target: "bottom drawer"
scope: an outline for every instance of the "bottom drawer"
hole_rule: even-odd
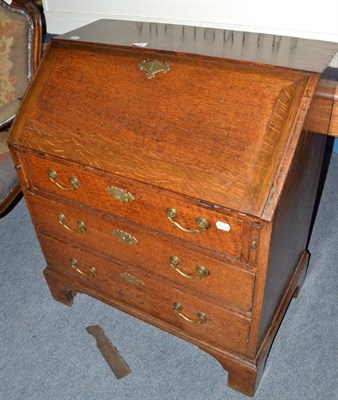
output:
[[[99,293],[119,302],[123,302],[148,314],[171,324],[177,329],[195,338],[244,355],[246,351],[249,332],[249,320],[184,292],[152,280],[135,268],[123,267],[46,236],[40,235],[41,246],[47,260],[48,267],[65,275],[72,280],[86,288],[93,289]]]

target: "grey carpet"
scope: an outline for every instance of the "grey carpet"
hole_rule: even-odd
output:
[[[226,374],[216,360],[194,346],[120,312],[84,295],[78,295],[72,308],[68,308],[52,300],[42,274],[44,261],[23,199],[8,215],[0,220],[0,318],[0,398],[8,400],[66,400],[70,399],[127,400],[166,399],[177,400],[239,400],[248,398],[228,388],[226,384]],[[338,290],[338,234],[337,230],[338,212],[338,155],[333,155],[310,246],[312,256],[305,285],[299,299],[292,302],[277,336],[270,354],[263,379],[255,398],[259,400],[338,400],[338,312],[337,308]],[[93,338],[84,329],[91,324],[100,324],[132,368],[132,374],[120,380],[116,380],[97,349]]]

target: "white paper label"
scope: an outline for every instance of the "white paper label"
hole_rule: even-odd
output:
[[[147,43],[133,43],[132,46],[141,47],[145,47],[149,44]]]
[[[222,230],[228,232],[229,232],[231,228],[229,224],[224,222],[218,221],[216,223],[216,228],[220,230]]]
[[[12,1],[13,0],[4,0],[7,4],[11,5]]]

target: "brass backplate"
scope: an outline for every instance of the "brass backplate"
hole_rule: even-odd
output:
[[[118,230],[114,230],[110,232],[117,237],[119,241],[125,244],[134,244],[138,243],[138,241],[135,237],[128,233],[124,231],[120,230],[116,229]]]
[[[110,194],[112,197],[120,202],[130,202],[134,200],[135,199],[133,195],[129,192],[121,188],[114,186],[108,186],[105,190],[106,190],[106,192]]]
[[[119,275],[120,277],[126,281],[126,282],[135,286],[144,286],[144,282],[137,278],[125,272],[121,272]]]

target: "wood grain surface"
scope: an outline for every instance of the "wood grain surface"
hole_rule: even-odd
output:
[[[137,69],[145,54],[135,51],[103,48],[93,51],[81,46],[74,52],[72,43],[65,45],[61,42],[57,42],[49,49],[48,62],[44,67],[45,80],[42,76],[37,85],[32,91],[29,112],[23,112],[19,127],[11,137],[12,142],[20,141],[23,146],[133,179],[254,215],[260,215],[267,199],[275,172],[276,161],[281,158],[292,130],[286,128],[291,126],[306,89],[307,74],[303,73],[217,60],[166,55],[149,52],[147,57],[170,63],[172,70],[151,80],[146,79],[144,72]],[[63,91],[57,90],[61,80],[63,84]],[[62,110],[55,119],[56,110]],[[63,132],[67,132],[66,142]]]
[[[227,216],[206,208],[201,208],[174,198],[169,198],[155,190],[143,185],[136,185],[132,182],[126,181],[123,187],[133,193],[135,200],[127,203],[121,203],[112,198],[110,194],[105,191],[106,185],[115,184],[114,180],[107,175],[101,178],[87,172],[83,173],[80,168],[68,170],[61,165],[56,165],[48,160],[33,164],[37,161],[31,158],[27,165],[34,166],[31,170],[33,184],[40,188],[74,200],[78,203],[86,204],[100,210],[106,210],[115,215],[124,217],[141,224],[169,234],[173,236],[214,250],[229,257],[239,260],[247,261],[248,253],[241,248],[248,249],[247,231],[250,227],[240,220]],[[210,223],[210,228],[200,233],[192,233],[183,231],[168,220],[167,209],[171,207],[177,209],[177,216],[173,220],[188,229],[199,229],[195,219],[201,217],[206,218]],[[59,182],[69,186],[69,176],[76,176],[80,183],[77,191],[62,191],[48,177],[48,168],[55,168],[60,174]],[[216,223],[221,222],[229,225],[229,231],[218,229]],[[79,209],[79,215],[85,213]],[[50,202],[50,206],[57,203]],[[74,214],[71,210],[67,213]],[[246,244],[242,245],[246,238]],[[46,200],[44,205],[48,206]]]
[[[60,254],[54,254],[51,247],[44,248],[50,262],[49,267],[56,271],[70,277],[71,280],[79,282],[79,284],[133,307],[175,325],[176,329],[185,331],[199,339],[205,340],[218,346],[245,355],[249,330],[249,320],[237,314],[231,313],[222,308],[198,298],[150,279],[138,271],[128,267],[115,264],[74,249]],[[69,265],[68,256],[75,253],[79,260],[79,266],[85,270],[85,265],[95,265],[97,269],[97,276],[84,278],[66,266],[62,267],[65,262]],[[200,311],[205,313],[208,319],[206,323],[200,325],[186,321],[176,314],[173,310],[174,302],[182,304],[184,314],[193,319],[197,319],[196,314]],[[126,273],[141,281],[144,285],[137,286],[130,284],[120,277],[120,273]]]
[[[141,253],[146,244],[141,243],[141,250],[135,252],[140,257],[136,260],[129,256],[126,262],[123,256],[119,257],[122,252],[118,253],[112,257],[102,253],[91,261],[91,254],[82,250],[86,247],[80,245],[81,240],[69,242],[72,246],[62,242],[62,238],[54,239],[44,235],[40,235],[43,251],[49,265],[53,265],[63,273],[68,274],[72,272],[72,276],[80,279],[84,277],[72,269],[69,259],[74,258],[78,259],[81,267],[85,269],[88,264],[94,266],[98,272],[98,277],[89,281],[100,285],[101,279],[109,281],[108,270],[101,271],[101,264],[113,259],[121,265],[140,270],[140,273],[148,275],[154,280],[158,280],[168,285],[184,290],[188,289],[197,296],[216,303],[221,306],[234,311],[249,315],[251,310],[254,281],[254,274],[238,269],[216,261],[201,254],[190,251],[178,244],[174,245],[170,242],[158,239],[152,243],[152,248],[147,248],[145,253]],[[209,270],[209,275],[200,280],[185,278],[170,267],[170,258],[173,254],[182,261],[178,267],[184,272],[191,275],[196,275],[196,265],[202,265]]]
[[[51,292],[56,300],[71,306],[75,293],[86,293],[195,344],[213,355],[228,372],[228,382],[231,387],[251,396],[255,393],[274,337],[295,291],[303,283],[309,256],[307,250],[327,132],[334,135],[337,129],[334,98],[338,77],[336,61],[337,44],[274,36],[189,27],[133,22],[112,22],[103,20],[65,35],[51,44],[11,132],[9,143],[27,202],[48,264],[44,273]],[[138,65],[146,59],[168,63],[170,70],[148,79]],[[187,279],[170,265],[170,256],[179,258],[178,268],[185,274],[195,275],[197,264],[206,267],[210,273],[199,280]],[[173,302],[181,302],[185,316],[196,319],[198,311],[207,314],[207,323],[197,324],[183,320],[173,309]],[[211,224],[203,233],[186,233],[172,222],[190,229],[196,228],[196,217],[205,217]],[[106,190],[112,186],[131,193],[132,201],[120,202]],[[88,266],[94,266],[97,274],[85,276],[71,267],[70,258],[77,258],[79,270],[89,272]],[[134,238],[132,245],[121,242],[115,234],[118,229]],[[165,211],[170,207],[177,209],[177,216],[170,222]],[[71,177],[78,179],[77,190],[62,190],[71,186]],[[122,273],[131,275],[135,286],[120,278]],[[133,47],[133,42],[149,42],[145,49]],[[77,232],[80,220],[87,225],[83,234]],[[228,223],[231,230],[219,230],[219,222]],[[56,219],[60,211],[64,216],[63,225]],[[79,41],[72,41],[69,36],[80,36]],[[49,171],[55,170],[54,178],[50,180]]]
[[[85,248],[93,250],[105,255],[145,269],[161,269],[168,264],[169,256],[174,255],[182,259],[189,259],[189,268],[194,269],[193,262],[200,263],[202,259],[207,265],[214,265],[217,270],[230,261],[225,257],[215,257],[213,252],[206,251],[190,242],[181,241],[164,234],[119,218],[88,210],[82,207],[69,204],[26,193],[26,198],[31,211],[34,215],[34,220],[39,231],[49,235]],[[117,230],[125,232],[136,239],[138,243],[126,244],[120,241],[112,232]],[[78,221],[85,222],[86,230],[82,233],[75,233],[70,231],[58,221],[57,216],[60,212],[65,216],[64,224],[70,229],[78,231]],[[250,288],[251,279],[248,274],[237,278]],[[235,276],[241,267],[244,271],[248,268],[246,264],[241,264],[237,262],[234,271]],[[151,262],[150,266],[144,266],[144,260]],[[220,275],[228,273],[221,270]],[[214,282],[217,286],[222,284]],[[219,263],[220,267],[216,267]]]
[[[335,94],[333,108],[332,112],[331,121],[329,132],[331,136],[333,136],[338,137],[338,85]]]

